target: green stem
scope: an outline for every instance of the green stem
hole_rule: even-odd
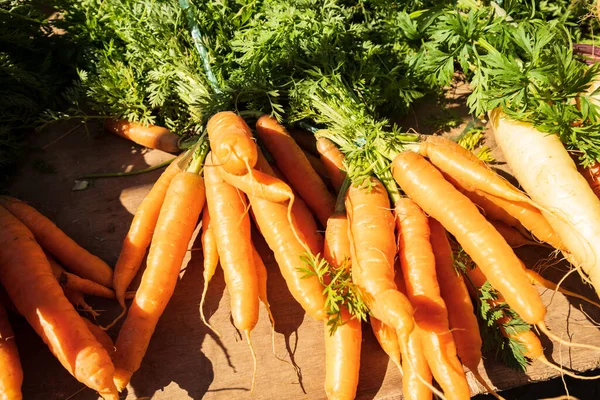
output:
[[[99,174],[89,174],[78,177],[76,180],[80,180],[95,179],[103,178],[122,177],[138,175],[154,171],[162,168],[167,166],[172,163],[176,157],[156,165],[143,169],[126,172],[119,172]]]
[[[215,93],[220,94],[222,91],[216,77],[213,72],[210,64],[208,50],[204,45],[202,39],[202,34],[195,20],[191,6],[188,0],[178,0],[181,7],[185,12],[189,23],[193,42],[202,62],[204,72]]]
[[[204,139],[200,139],[194,152],[192,160],[186,171],[191,172],[197,174],[201,174],[202,170],[203,170],[204,162],[209,150],[208,140],[205,137]]]
[[[351,181],[348,175],[346,175],[339,190],[334,210],[335,213],[345,213],[346,208],[345,207],[345,201],[346,195],[348,190],[351,185]]]

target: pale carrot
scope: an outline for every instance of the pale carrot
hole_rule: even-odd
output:
[[[252,136],[252,132],[242,117],[231,111],[226,111],[218,113],[211,117],[206,126],[210,143],[210,147],[216,164],[220,165],[228,172],[235,175],[242,175],[248,172],[256,164],[257,158],[257,147]]]
[[[51,221],[32,207],[22,201],[8,197],[0,197],[0,204],[13,214],[16,217],[32,232],[36,240],[42,248],[50,253],[58,259],[66,268],[80,276],[93,281],[107,287],[112,287],[113,281],[113,270],[103,261],[80,246]]]
[[[180,137],[176,134],[163,127],[152,125],[145,126],[141,124],[124,120],[106,119],[104,123],[104,129],[109,132],[120,136],[124,138],[146,147],[159,150],[170,153],[176,153],[180,151],[179,144]]]
[[[193,161],[188,171],[181,172],[174,177],[167,191],[154,232],[145,270],[138,290],[116,341],[115,368],[114,380],[118,389],[123,390],[129,382],[133,373],[139,369],[157,323],[173,293],[188,246],[205,202],[205,190],[203,178],[199,174],[201,157]]]
[[[0,400],[18,400],[22,399],[22,394],[21,389],[23,381],[23,372],[13,331],[9,321],[7,313],[3,306],[0,303]]]
[[[20,314],[24,316],[36,332],[41,337],[68,372],[85,385],[99,392],[103,398],[117,400],[118,394],[112,379],[114,367],[108,354],[89,331],[81,318],[66,298],[52,273],[51,268],[42,250],[27,227],[4,208],[0,206],[0,243],[12,243],[0,252],[0,282],[5,288]]]
[[[278,167],[286,177],[292,186],[300,195],[315,214],[322,225],[326,226],[327,219],[334,212],[335,200],[311,165],[305,155],[285,129],[273,118],[263,114],[256,123],[257,134],[264,143],[269,152],[273,156]]]

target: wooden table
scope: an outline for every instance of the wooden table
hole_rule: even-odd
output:
[[[83,174],[140,169],[166,160],[173,156],[157,151],[150,151],[93,128],[89,136],[81,128],[61,138],[69,127],[57,127],[33,137],[30,153],[8,191],[11,195],[30,202],[83,246],[114,265],[134,212],[161,171],[117,179],[97,179],[87,190],[73,191],[75,178]],[[195,240],[183,267],[175,293],[158,325],[141,368],[133,377],[125,398],[151,397],[155,399],[237,399],[250,398],[252,359],[247,345],[231,323],[228,296],[222,273],[219,269],[210,286],[205,311],[222,337],[216,337],[199,319],[199,304],[202,285],[202,256],[199,243]],[[258,365],[253,399],[319,399],[325,397],[323,388],[324,372],[323,324],[310,319],[292,298],[266,245],[258,245],[268,267],[268,293],[276,322],[275,345],[277,354],[287,361],[281,362],[272,354],[270,324],[262,305],[259,322],[252,334]],[[12,320],[25,374],[24,399],[97,399],[96,393],[85,388],[65,371],[23,319],[13,315]],[[368,325],[364,324],[360,380],[357,397],[361,399],[401,399],[401,378],[398,371],[379,347]],[[578,308],[600,321],[600,311],[565,296],[540,289],[546,304],[550,304],[546,321],[552,331],[576,342],[600,344],[600,332]],[[526,374],[515,372],[491,360],[485,360],[479,371],[498,388],[505,389],[558,376],[558,372],[535,362]],[[600,352],[562,348],[542,338],[548,358],[580,372],[599,367]],[[99,321],[104,324],[118,313],[117,302],[88,299],[102,313]],[[549,253],[527,247],[517,252],[530,267]],[[595,297],[574,273],[565,283],[565,287]],[[556,280],[563,272],[550,267],[545,275]],[[474,395],[482,391],[469,374],[468,378]],[[115,340],[119,325],[108,331]],[[556,267],[567,268],[563,263]]]

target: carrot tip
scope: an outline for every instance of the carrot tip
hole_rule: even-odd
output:
[[[131,371],[128,371],[121,368],[116,368],[114,374],[114,382],[119,392],[121,392],[126,388],[130,381],[133,374]]]

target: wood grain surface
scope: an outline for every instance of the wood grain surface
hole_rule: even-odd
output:
[[[235,329],[230,319],[229,299],[220,268],[211,283],[205,309],[211,323],[221,334],[220,339],[200,322],[198,307],[203,283],[200,244],[193,239],[175,293],[158,325],[141,368],[134,376],[123,398],[184,399],[321,399],[325,397],[323,388],[324,372],[323,325],[307,317],[288,292],[272,255],[264,242],[255,240],[268,268],[268,293],[275,320],[275,349],[282,362],[272,354],[270,325],[265,310],[261,307],[260,320],[252,335],[258,361],[255,391],[250,395],[252,361],[247,344]],[[49,217],[80,244],[113,265],[136,208],[162,171],[124,178],[98,179],[85,190],[73,191],[75,178],[83,174],[121,171],[144,168],[169,159],[172,155],[145,149],[95,128],[87,135],[81,128],[61,138],[69,127],[58,127],[35,136],[30,145],[30,153],[7,192],[28,202]],[[12,315],[12,320],[25,374],[23,390],[25,399],[98,399],[97,393],[85,388],[65,371],[22,318]],[[360,380],[357,399],[401,399],[401,378],[399,372],[378,346],[368,325],[364,324]],[[595,320],[600,320],[600,312],[593,307],[540,288],[545,303],[549,305],[547,324],[553,332],[575,342],[600,345],[600,332],[582,310]],[[515,372],[487,358],[479,370],[498,388],[504,389],[556,377],[558,372],[535,362],[526,374]],[[554,345],[542,336],[548,358],[579,372],[600,366],[600,352]],[[549,252],[534,248],[522,248],[518,253],[530,267],[546,258],[544,276],[557,281],[569,266],[549,258]],[[88,298],[89,302],[100,312],[99,323],[110,321],[119,311],[116,302]],[[593,291],[583,285],[575,273],[563,285],[570,289],[594,297]],[[481,389],[469,375],[472,394],[480,393]],[[119,328],[118,324],[108,332],[115,339]],[[502,158],[494,148],[497,159]]]

